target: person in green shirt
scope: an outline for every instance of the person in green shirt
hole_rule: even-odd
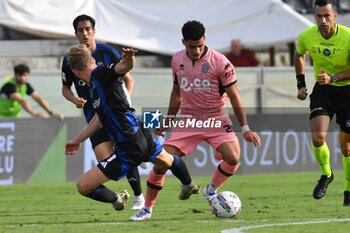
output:
[[[335,114],[337,123],[340,127],[339,140],[345,178],[343,206],[350,206],[350,98],[350,29],[336,23],[337,14],[336,5],[334,0],[316,0],[314,3],[314,13],[316,25],[310,27],[303,31],[299,36],[297,46],[295,53],[295,67],[298,91],[297,98],[301,100],[305,100],[308,94],[305,82],[305,56],[308,52],[313,62],[315,83],[310,99],[310,125],[312,141],[312,149],[316,159],[321,169],[322,174],[313,191],[313,197],[320,200],[326,193],[328,186],[333,180],[334,176],[330,163],[330,153],[326,141],[327,134],[330,122]]]
[[[59,113],[53,112],[47,102],[41,97],[37,91],[35,91],[31,84],[27,82],[30,74],[30,68],[25,64],[19,64],[14,67],[14,77],[8,81],[1,87],[0,92],[0,117],[15,117],[15,118],[19,117],[21,109],[24,108],[31,116],[45,118],[48,116],[43,112],[39,112],[34,111],[31,105],[25,98],[26,95],[30,95],[48,114],[60,120],[64,119],[63,115]]]

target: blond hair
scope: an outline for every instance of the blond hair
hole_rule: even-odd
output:
[[[94,64],[95,62],[91,55],[91,52],[85,44],[78,44],[80,45],[76,45],[70,48],[67,57],[67,62],[71,69],[75,69],[81,71],[87,68],[89,64]]]

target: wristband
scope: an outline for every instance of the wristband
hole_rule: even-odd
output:
[[[241,127],[241,131],[243,134],[247,132],[251,131],[248,125],[244,125]]]
[[[49,111],[48,112],[49,115],[53,115],[53,111],[51,110]]]
[[[297,88],[299,89],[305,87],[306,87],[305,80],[305,75],[303,74],[298,74],[296,75],[297,83]]]
[[[331,79],[332,84],[333,83],[337,82],[337,75],[336,74],[332,74],[330,77]]]

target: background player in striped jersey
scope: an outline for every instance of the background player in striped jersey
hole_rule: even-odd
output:
[[[95,42],[95,20],[90,16],[82,14],[76,17],[73,22],[76,37],[79,41],[79,43],[87,45],[96,61],[98,65],[117,63],[121,58],[120,54],[113,48],[106,45]],[[89,122],[94,114],[91,102],[89,99],[89,94],[85,83],[74,75],[67,63],[67,59],[65,56],[62,66],[62,93],[65,98],[73,103],[79,108],[83,108],[86,121]],[[99,161],[104,160],[106,155],[110,155],[113,151],[113,143],[103,128],[100,129],[96,134],[90,137],[91,143],[97,159]],[[143,207],[144,203],[144,199],[140,182],[140,176],[137,167],[133,167],[126,176],[134,193],[134,204],[132,209],[139,209]],[[126,73],[123,78],[124,82],[123,87],[129,101],[134,88],[134,82],[130,73]],[[79,96],[75,96],[71,88],[73,82],[78,95]]]

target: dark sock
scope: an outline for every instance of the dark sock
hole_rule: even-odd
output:
[[[174,161],[171,167],[169,168],[174,175],[180,180],[183,185],[187,185],[191,184],[192,180],[186,165],[183,160],[179,157],[175,155],[173,155],[174,157]]]
[[[130,167],[130,169],[126,176],[127,176],[128,181],[133,191],[134,195],[134,196],[138,196],[142,194],[141,181],[138,169],[137,167]]]
[[[97,201],[109,203],[114,203],[118,198],[115,192],[112,191],[103,185],[101,185],[95,189],[90,193],[86,195],[85,196]]]

